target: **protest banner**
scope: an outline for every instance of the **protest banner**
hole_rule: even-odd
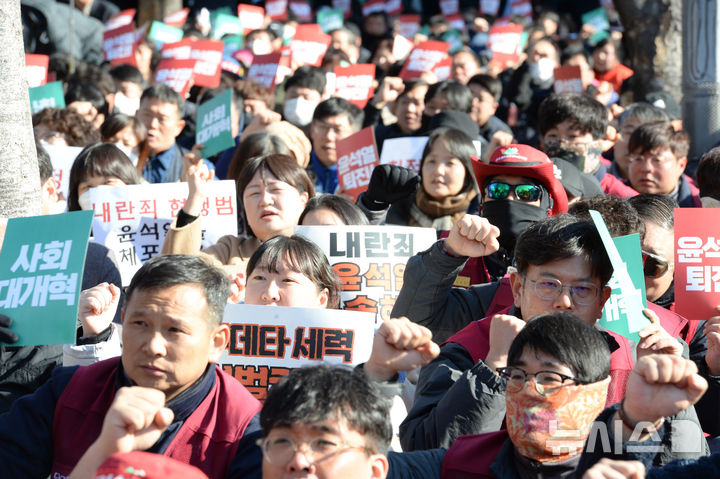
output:
[[[29,88],[45,85],[47,82],[49,59],[48,55],[40,54],[29,54],[28,52],[25,56],[25,69]]]
[[[133,24],[128,24],[112,30],[108,30],[104,32],[103,41],[104,58],[112,65],[121,64],[129,64],[135,66],[136,64],[134,52],[136,37],[135,28]]]
[[[13,346],[75,343],[78,299],[81,288],[83,272],[92,216],[92,211],[79,211],[63,214],[9,219],[0,254],[0,311],[12,319],[11,329],[20,338]]]
[[[420,31],[420,15],[414,14],[406,14],[398,16],[397,27],[397,34],[407,38],[411,39],[415,38],[415,34]]]
[[[263,7],[240,3],[237,8],[238,16],[241,22],[243,29],[243,35],[247,35],[250,31],[263,28],[265,17],[265,11]]]
[[[65,108],[64,91],[63,93],[62,82],[56,81],[40,86],[29,88],[29,97],[32,115],[46,108]]]
[[[115,15],[109,18],[105,25],[105,31],[113,30],[120,27],[133,23],[136,12],[136,9],[127,9],[121,11]]]
[[[102,243],[114,252],[124,285],[128,284],[134,274],[144,262],[160,253],[164,239],[172,221],[183,206],[188,193],[187,183],[172,183],[132,185],[111,187],[105,186],[90,189],[90,199],[94,209],[93,230],[95,241]],[[201,218],[203,228],[202,241],[203,248],[216,243],[221,236],[237,234],[236,191],[234,180],[214,181],[211,194],[203,203]]]
[[[562,66],[554,69],[554,82],[553,86],[555,94],[568,93],[576,93],[580,94],[584,92],[584,90],[581,78],[581,71],[579,66]]]
[[[640,246],[639,235],[630,235],[621,239],[620,243],[623,247],[622,254],[608,231],[605,223],[600,213],[591,209],[589,212],[601,238],[605,249],[614,269],[613,275],[609,284],[613,290],[614,298],[608,302],[603,310],[604,327],[636,342],[639,340],[638,331],[650,324],[650,320],[644,315],[642,310],[646,307],[644,277],[642,271],[642,258],[640,252]],[[634,277],[636,281],[631,277],[631,270]]]
[[[198,60],[194,67],[194,74],[193,81],[195,85],[212,88],[216,88],[220,85],[221,67],[224,45],[222,41],[216,40],[198,40],[191,43],[190,59]]]
[[[151,25],[148,37],[155,43],[157,48],[161,49],[164,44],[177,42],[183,38],[183,31],[182,29],[170,26],[158,21],[153,21]]]
[[[412,50],[399,75],[405,81],[419,77],[424,73],[432,70],[435,65],[445,58],[450,47],[449,43],[438,41],[426,41],[420,43]]]
[[[351,0],[332,0],[332,7],[336,9],[340,9],[343,13],[344,19],[349,19],[352,14],[352,7]]]
[[[385,10],[388,16],[395,17],[401,14],[403,10],[402,0],[385,0]]]
[[[297,226],[294,232],[315,242],[325,253],[330,263],[338,275],[342,286],[341,309],[375,313],[377,324],[390,318],[392,308],[402,287],[406,261],[413,255],[430,247],[438,239],[435,229],[385,225],[378,226]]]
[[[265,12],[267,16],[269,16],[272,21],[284,22],[287,18],[287,14],[288,0],[265,0]]]
[[[337,158],[338,156],[337,169],[340,190],[343,194],[351,197],[354,203],[358,195],[367,189],[373,169],[379,164],[378,154],[373,127],[369,126],[350,136],[336,142]]]
[[[193,83],[194,71],[194,67],[198,60],[190,59],[162,59],[156,68],[155,83],[164,83],[178,93],[185,99],[189,90]]]
[[[167,15],[163,18],[163,23],[173,27],[180,28],[185,25],[189,12],[189,8],[182,8],[182,9]]]
[[[335,67],[334,71],[335,75],[335,81],[334,96],[340,97],[345,99],[362,109],[365,107],[368,101],[373,95],[374,90],[373,85],[375,74],[375,64],[357,64],[346,67]]]
[[[374,334],[374,314],[317,308],[277,307],[240,304],[227,304],[222,321],[230,326],[230,340],[227,348],[217,362],[224,371],[238,380],[258,399],[263,400],[269,388],[293,369],[322,363],[352,365],[363,363],[370,357]]]
[[[439,3],[441,14],[446,17],[453,15],[459,14],[460,12],[459,4],[459,0],[440,0]]]
[[[428,140],[428,137],[400,137],[400,138],[385,139],[380,157],[380,164],[392,164],[405,167],[419,173],[422,156],[423,151]]]
[[[512,24],[505,25],[493,25],[490,29],[488,40],[488,44],[493,56],[493,60],[504,66],[514,64],[518,61],[520,53],[521,37],[523,30],[522,25]]]
[[[311,22],[313,17],[312,13],[312,9],[308,1],[304,0],[290,0],[288,6],[291,12],[296,16],[297,20],[301,23],[307,23]]]
[[[362,5],[362,14],[364,18],[372,14],[380,12],[385,12],[387,11],[385,3],[385,0],[367,0]]]
[[[480,15],[485,15],[495,17],[498,15],[498,11],[500,7],[501,0],[480,0],[479,11]]]
[[[83,148],[70,146],[45,144],[44,147],[50,157],[51,163],[53,167],[53,176],[63,199],[67,200],[68,196],[70,171],[76,157]]]
[[[292,61],[302,65],[307,64],[319,67],[326,52],[331,42],[331,36],[321,32],[319,25],[315,24],[302,24],[297,27],[295,34],[290,42],[290,48]]]
[[[402,35],[395,35],[393,40],[393,44],[392,55],[396,60],[401,61],[407,57],[410,53],[414,47],[414,43]]]
[[[720,218],[720,209],[712,208],[676,208],[674,218],[675,252],[675,311],[689,320],[706,320],[713,316],[719,315],[716,306],[720,305],[720,235],[717,230],[717,225]]]
[[[451,75],[452,59],[451,57],[446,57],[435,65],[432,70],[436,77],[437,81],[443,81],[449,79]]]
[[[232,92],[228,89],[216,97],[198,106],[197,116],[196,137],[195,145],[203,144],[205,147],[202,151],[203,157],[208,158],[213,156],[218,153],[235,146],[235,142],[232,133],[231,114]]]
[[[320,25],[323,32],[328,33],[336,29],[343,28],[344,22],[343,12],[341,9],[322,7],[317,13],[317,23]]]

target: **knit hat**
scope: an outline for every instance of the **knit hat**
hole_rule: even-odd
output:
[[[95,479],[167,479],[172,478],[195,479],[209,479],[199,468],[162,455],[139,451],[128,453],[116,453],[106,459],[96,472]]]

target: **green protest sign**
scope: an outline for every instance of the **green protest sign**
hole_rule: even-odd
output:
[[[243,28],[239,18],[236,16],[223,13],[216,15],[213,19],[212,23],[211,38],[218,40],[223,38],[226,35],[237,35],[242,33]]]
[[[597,43],[610,35],[608,32],[610,26],[605,9],[601,7],[582,14],[581,23],[590,25],[595,29],[595,33],[589,38],[589,43],[593,45]]]
[[[76,211],[65,214],[9,219],[0,255],[0,300],[0,311],[12,319],[11,329],[19,336],[19,340],[14,346],[75,343],[78,302],[93,211]]]
[[[179,41],[183,38],[183,30],[179,28],[173,27],[158,21],[153,21],[148,36],[156,44],[159,50],[164,43],[173,43]]]
[[[196,144],[200,144],[204,145],[203,156],[207,158],[236,145],[232,134],[230,109],[232,98],[230,89],[226,91],[214,98],[198,106],[197,121]]]
[[[46,108],[57,108],[61,109],[65,107],[64,95],[61,81],[46,83],[45,85],[29,88],[29,94],[31,109],[31,113],[34,114]]]
[[[333,30],[343,27],[344,21],[343,10],[336,8],[323,8],[317,12],[317,23],[320,25],[323,32],[327,33]]]
[[[649,324],[649,319],[643,314],[642,310],[647,307],[640,241],[639,234],[634,234],[615,238],[611,238],[606,226],[599,213],[591,209],[590,213],[597,228],[614,269],[613,275],[608,284],[613,292],[604,307],[600,325],[627,338],[637,342],[639,338],[637,332]]]

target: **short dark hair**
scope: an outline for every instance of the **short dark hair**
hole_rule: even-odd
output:
[[[108,143],[100,144],[95,143],[84,148],[75,159],[70,171],[68,199],[68,211],[77,211],[81,209],[78,200],[78,189],[81,182],[85,181],[88,177],[93,176],[116,177],[128,185],[141,183],[142,179],[131,161],[126,154],[113,144]]]
[[[430,85],[425,96],[426,105],[431,99],[440,94],[445,94],[450,109],[467,113],[471,113],[473,96],[468,86],[452,80],[445,80],[440,82]]]
[[[75,71],[65,78],[67,84],[82,82],[89,83],[99,88],[103,95],[105,95],[116,92],[116,87],[112,77],[105,65],[101,66],[81,61],[75,60]]]
[[[342,115],[346,115],[354,131],[359,130],[362,125],[364,117],[363,111],[355,105],[342,98],[336,97],[332,97],[319,103],[315,109],[313,116],[313,121],[319,120],[323,120],[331,116]]]
[[[423,86],[427,87],[430,85],[426,81],[418,78],[416,79],[411,79],[404,82],[404,88],[402,92],[398,96],[396,101],[405,96],[409,93],[416,88]]]
[[[143,90],[140,101],[141,105],[145,101],[156,100],[163,103],[171,103],[176,105],[179,119],[183,117],[185,106],[185,101],[178,93],[168,86],[162,83],[157,83]]]
[[[322,96],[326,85],[326,78],[323,70],[317,67],[310,65],[303,65],[296,70],[294,74],[287,79],[284,87],[286,92],[292,87],[301,88],[308,88],[318,91]]]
[[[620,130],[623,124],[630,118],[638,119],[642,124],[656,122],[666,122],[671,120],[665,111],[649,103],[643,102],[637,102],[630,105],[623,111],[618,119],[618,126]]]
[[[499,102],[501,98],[503,89],[501,80],[490,75],[481,73],[475,75],[468,80],[468,85],[474,84],[479,86],[488,91],[492,96],[495,102]]]
[[[392,428],[390,422],[390,402],[372,381],[367,378],[362,370],[322,365],[294,369],[269,390],[260,415],[260,421],[264,436],[268,435],[272,429],[280,427],[290,427],[294,424],[319,424],[329,419],[344,419],[349,427],[365,437],[366,447],[371,453],[387,454],[392,436]]]
[[[569,213],[584,221],[592,222],[589,212],[589,210],[595,210],[599,212],[603,218],[612,237],[617,237],[637,233],[640,235],[640,240],[644,239],[645,231],[645,225],[635,208],[624,199],[612,195],[608,196],[598,196],[590,198],[585,198],[569,206]]]
[[[592,383],[605,379],[609,375],[611,353],[606,340],[600,331],[578,319],[574,314],[566,311],[558,311],[537,316],[529,320],[524,328],[520,331],[511,344],[508,354],[508,366],[517,365],[523,352],[527,348],[534,352],[542,352],[557,359],[572,369],[579,382],[584,383]]]
[[[165,288],[183,284],[190,284],[202,287],[208,306],[208,315],[206,319],[211,326],[217,326],[221,324],[225,308],[231,292],[229,280],[223,272],[200,257],[195,255],[162,255],[150,259],[136,272],[126,290],[126,305],[129,303],[135,291],[142,291]]]
[[[35,144],[37,153],[37,157],[39,169],[40,181],[41,185],[45,183],[53,174],[53,168],[50,157],[47,151],[38,140],[35,140]]]
[[[239,181],[239,176],[242,169],[248,159],[259,156],[266,156],[272,154],[281,154],[291,156],[291,153],[285,142],[278,136],[265,131],[259,131],[248,134],[236,148],[228,170],[227,178]]]
[[[65,93],[65,101],[67,105],[77,101],[81,102],[86,101],[92,104],[99,114],[108,115],[109,109],[108,104],[102,91],[95,84],[84,82],[70,83]]]
[[[644,193],[633,197],[628,198],[629,204],[636,210],[638,215],[642,220],[649,221],[668,231],[674,231],[674,209],[679,207],[677,201],[669,195]]]
[[[538,221],[525,230],[517,239],[515,250],[515,265],[520,275],[525,276],[530,265],[539,266],[558,260],[580,257],[584,258],[590,263],[593,276],[599,277],[601,284],[605,285],[613,274],[613,268],[596,228],[592,222],[583,221],[570,214],[560,214]]]
[[[246,277],[250,278],[253,271],[258,267],[262,267],[273,273],[278,273],[278,262],[287,259],[291,269],[297,273],[303,274],[315,284],[320,292],[326,288],[328,292],[328,308],[339,308],[341,288],[337,274],[329,263],[326,255],[315,243],[301,236],[294,235],[289,237],[283,236],[277,236],[262,243],[249,259],[246,270]]]
[[[476,150],[471,138],[467,134],[460,130],[452,128],[446,128],[442,127],[434,130],[430,135],[423,151],[420,166],[420,173],[427,157],[430,153],[434,144],[438,141],[443,141],[451,155],[459,160],[465,168],[465,176],[463,186],[461,192],[468,192],[476,187],[476,182],[470,157],[477,154]]]
[[[701,197],[711,197],[716,199],[720,199],[720,147],[714,147],[703,155],[700,161],[695,174]]]
[[[564,93],[562,94],[554,94],[543,100],[538,109],[538,130],[541,135],[545,135],[548,131],[564,121],[568,120],[576,126],[583,133],[591,133],[594,140],[605,137],[608,121],[606,107],[592,97],[582,94]]]
[[[297,224],[302,224],[303,220],[307,214],[313,211],[325,209],[333,212],[338,215],[345,225],[365,225],[369,224],[368,219],[361,209],[341,196],[328,194],[322,194],[308,200]]]
[[[654,122],[644,124],[638,127],[631,135],[628,146],[628,152],[632,154],[639,149],[641,154],[652,150],[656,148],[668,149],[679,159],[687,156],[689,149],[689,138],[687,133],[683,131],[676,131],[670,122]]]
[[[258,100],[263,101],[268,108],[272,108],[274,103],[274,96],[272,91],[264,85],[251,80],[238,80],[235,86],[236,90],[243,99],[244,100]]]
[[[120,82],[131,82],[144,87],[145,81],[139,69],[129,64],[119,64],[110,68],[109,72],[113,79]]]
[[[560,61],[561,65],[565,65],[567,61],[579,55],[584,57],[589,66],[592,66],[592,57],[588,53],[583,44],[579,41],[568,44],[561,52],[561,57]]]

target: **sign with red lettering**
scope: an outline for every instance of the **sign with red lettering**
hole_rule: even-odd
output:
[[[155,83],[164,83],[185,98],[193,82],[194,68],[198,60],[188,59],[164,59],[160,61],[156,70]]]
[[[134,54],[136,37],[135,28],[133,24],[128,24],[112,30],[104,31],[103,42],[104,56],[106,61],[109,61],[111,65],[122,64],[129,64],[134,66],[136,63]]]
[[[583,93],[584,90],[581,79],[581,71],[579,66],[562,66],[554,69],[554,91],[556,94],[565,93]]]
[[[136,9],[127,9],[121,11],[115,15],[109,18],[105,25],[105,30],[108,31],[130,24],[132,24],[136,13]]]
[[[220,84],[221,67],[224,45],[222,41],[216,40],[197,40],[191,44],[190,58],[198,60],[194,69],[194,84],[211,88],[217,88]]]
[[[323,363],[340,364],[351,366],[365,362],[370,357],[374,335],[374,314],[316,308],[278,307],[241,304],[228,304],[225,310],[223,322],[229,325],[231,337],[227,348],[217,362],[223,370],[240,381],[253,395],[263,401],[269,388],[293,369]]]
[[[272,21],[276,21],[283,22],[286,20],[287,16],[288,0],[266,0],[265,5],[265,11]]]
[[[70,171],[75,159],[82,149],[82,147],[78,147],[61,145],[48,145],[43,145],[50,157],[51,163],[53,167],[53,176],[62,199],[67,200],[69,192],[69,181]]]
[[[397,26],[397,33],[407,39],[413,39],[415,35],[419,32],[420,28],[421,16],[418,14],[404,14],[399,16]]]
[[[300,23],[304,23],[311,22],[313,18],[312,10],[310,5],[308,1],[302,0],[290,0],[289,4],[289,8],[293,13]]]
[[[184,8],[173,13],[166,15],[163,19],[163,23],[175,27],[181,27],[185,25],[189,12],[189,8]]]
[[[336,146],[338,161],[338,175],[340,191],[344,194],[351,197],[355,201],[360,194],[367,189],[373,169],[379,164],[379,157],[376,144],[373,127],[369,126],[350,136],[337,141]]]
[[[522,25],[512,24],[499,26],[493,25],[490,29],[488,41],[489,47],[493,54],[493,60],[498,62],[504,66],[518,62],[520,53],[521,37],[523,29]]]
[[[437,233],[433,228],[424,228],[382,225],[376,226],[296,226],[295,233],[306,237],[318,245],[324,252],[339,277],[342,288],[341,309],[374,313],[378,324],[389,318],[395,301],[403,283],[403,277],[407,260],[415,254],[428,248],[436,241]]]
[[[335,75],[335,91],[334,96],[346,99],[360,108],[364,108],[368,100],[373,96],[373,85],[375,73],[375,64],[357,64],[346,67],[335,67],[334,71]]]
[[[432,70],[435,65],[445,58],[450,47],[449,43],[438,41],[425,41],[417,45],[410,54],[401,71],[399,76],[404,80],[408,80],[420,77],[424,73]]]
[[[246,35],[250,31],[263,28],[265,18],[265,11],[263,7],[253,5],[243,4],[242,3],[238,5],[237,11],[243,28],[243,35]]]
[[[690,320],[706,320],[718,314],[716,306],[720,305],[720,236],[716,227],[720,218],[720,209],[712,208],[676,208],[674,218],[675,252],[674,260],[676,312]],[[648,267],[647,261],[653,262],[659,268],[664,269],[663,262],[668,262],[670,258],[648,256],[645,260],[645,266]]]
[[[383,144],[380,159],[380,164],[392,164],[408,168],[419,174],[422,156],[425,146],[428,140],[427,136],[417,137],[405,137],[386,139]]]
[[[304,24],[297,27],[296,32],[291,41],[290,46],[292,61],[300,65],[308,64],[319,67],[326,52],[331,42],[331,37],[320,30],[320,26],[316,24]]]
[[[452,57],[447,57],[442,60],[433,67],[433,73],[435,74],[437,81],[442,81],[446,80],[450,78],[451,73]]]
[[[25,68],[29,88],[45,85],[47,82],[49,59],[48,55],[40,54],[35,54],[25,53]]]

